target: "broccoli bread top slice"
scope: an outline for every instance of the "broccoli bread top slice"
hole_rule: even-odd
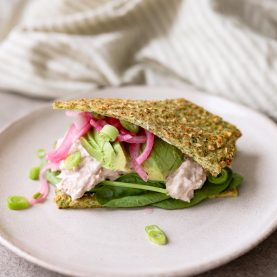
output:
[[[112,98],[96,98],[92,99],[81,99],[66,101],[56,101],[52,104],[54,109],[60,109],[93,112],[106,116],[128,121],[148,130],[165,141],[179,148],[186,156],[191,158],[201,165],[206,171],[215,176],[219,174],[224,167],[230,165],[236,152],[236,140],[241,136],[241,132],[233,125],[225,121],[220,117],[209,112],[203,108],[193,103],[182,98],[177,99],[155,100],[136,100]]]

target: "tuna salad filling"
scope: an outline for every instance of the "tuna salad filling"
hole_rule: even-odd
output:
[[[78,139],[72,146],[69,152],[69,155],[78,151],[81,153],[81,161],[77,166],[71,169],[67,169],[64,161],[61,161],[59,168],[61,172],[58,176],[60,180],[58,184],[56,185],[59,190],[71,196],[72,200],[75,200],[82,197],[87,192],[94,188],[98,184],[105,180],[115,180],[125,173],[123,171],[107,169],[102,166],[101,163],[91,156],[82,145]],[[194,190],[199,189],[202,187],[206,179],[206,175],[203,168],[195,162],[190,159],[186,159],[177,170],[168,175],[165,181],[165,186],[168,193],[172,198],[179,199],[190,202],[189,201],[193,198]]]
[[[69,154],[76,153],[78,150],[81,155],[81,160],[79,164],[75,167],[71,169],[67,169],[64,161],[61,162],[59,168],[61,172],[58,176],[60,180],[58,184],[56,185],[58,189],[71,196],[72,200],[75,200],[82,197],[85,193],[85,192],[89,191],[102,181],[107,180],[116,180],[120,175],[120,171],[116,171],[108,169],[102,167],[101,163],[91,156],[88,153],[83,147],[80,142],[81,141],[76,141],[72,146],[70,150]]]

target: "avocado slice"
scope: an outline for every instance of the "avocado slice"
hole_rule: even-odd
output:
[[[184,159],[184,155],[179,149],[157,137],[155,137],[154,145],[150,155],[147,160],[143,164],[143,168],[147,173],[150,180],[165,181],[166,177],[171,173],[180,167]]]
[[[86,136],[81,137],[81,139],[80,140],[82,145],[87,151],[90,155],[100,162],[103,163],[103,160],[102,147],[96,142],[95,137],[94,131],[89,131]]]
[[[114,163],[116,170],[127,172],[131,171],[130,166],[129,159],[127,158],[128,156],[126,152],[126,150],[123,144],[117,141],[116,141],[111,144],[116,155],[115,156]]]
[[[82,146],[86,149],[88,153],[101,163],[103,167],[114,170],[126,171],[130,170],[129,164],[125,150],[123,144],[117,141],[113,142],[110,142],[103,138],[100,133],[94,129],[80,139]]]

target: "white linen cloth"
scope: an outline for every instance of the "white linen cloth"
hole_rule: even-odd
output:
[[[170,86],[183,83],[188,83],[209,93],[222,96],[260,110],[277,121],[277,2],[272,0],[61,0],[0,0],[0,88],[38,97],[49,97],[53,98],[92,92],[96,87],[118,86],[128,84],[142,84],[164,86]]]

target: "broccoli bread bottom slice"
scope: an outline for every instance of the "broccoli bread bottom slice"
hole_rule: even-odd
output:
[[[56,194],[54,200],[56,204],[59,209],[66,209],[70,208],[77,209],[96,208],[100,208],[102,207],[96,199],[95,195],[93,194],[86,193],[84,196],[78,199],[74,200],[68,195],[59,190],[56,190]]]
[[[72,200],[72,198],[68,195],[64,193],[59,190],[56,190],[56,193],[54,201],[59,209],[78,209],[99,208],[103,208],[103,206],[99,204],[94,194],[87,193],[82,197],[76,200]],[[217,198],[234,197],[238,196],[238,191],[235,187],[235,189],[230,189],[220,193],[210,198]]]

